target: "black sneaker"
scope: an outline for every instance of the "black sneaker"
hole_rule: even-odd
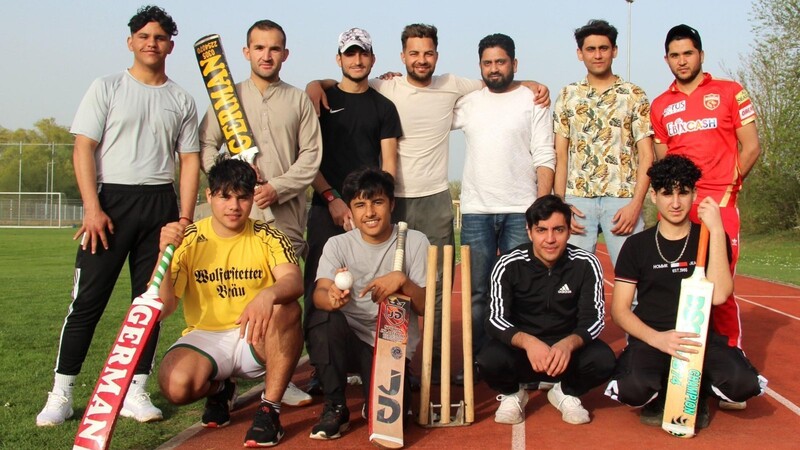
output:
[[[319,379],[316,375],[315,371],[310,378],[306,392],[307,393],[312,396],[319,396],[323,395],[322,385]]]
[[[710,413],[708,403],[708,398],[700,398],[699,406],[695,422],[695,429],[704,429],[708,427],[710,423]]]
[[[664,405],[663,401],[660,401],[661,397],[660,395],[659,397],[653,400],[641,408],[640,417],[640,423],[650,426],[662,427],[664,412]]]
[[[230,420],[230,415],[236,396],[237,386],[235,381],[231,378],[224,380],[224,387],[222,391],[207,397],[204,412],[202,418],[202,426],[208,428],[220,428],[229,424]]]
[[[275,411],[269,403],[262,401],[257,410],[252,425],[246,434],[244,446],[250,448],[270,447],[278,444],[282,438],[285,432],[280,423],[279,413]]]
[[[463,369],[452,378],[452,383],[458,386],[463,386],[465,380],[464,369]],[[481,380],[480,372],[477,370],[476,366],[473,371],[473,384],[478,384]]]
[[[324,440],[341,438],[341,434],[349,428],[349,411],[346,405],[333,405],[332,403],[326,402],[321,416],[319,421],[312,429],[309,437],[313,439]]]

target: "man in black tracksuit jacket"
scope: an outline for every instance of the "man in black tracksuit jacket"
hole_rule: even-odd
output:
[[[518,423],[524,420],[524,408],[529,396],[519,384],[542,381],[556,382],[548,394],[549,401],[561,412],[563,421],[573,424],[589,423],[590,419],[578,397],[607,380],[613,371],[615,360],[612,350],[598,338],[604,326],[605,309],[602,268],[596,256],[567,243],[570,231],[571,209],[558,196],[549,195],[538,198],[525,214],[530,242],[500,257],[491,274],[489,314],[485,324],[490,340],[479,353],[477,362],[481,375],[493,389],[498,391],[501,404],[494,419],[500,423]]]

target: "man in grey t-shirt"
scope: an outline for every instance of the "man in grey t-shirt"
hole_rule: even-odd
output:
[[[72,391],[90,345],[94,331],[104,311],[121,269],[127,260],[131,272],[132,299],[144,293],[158,257],[160,228],[168,222],[181,221],[185,226],[192,222],[198,187],[200,165],[196,109],[193,97],[166,76],[164,62],[173,49],[177,26],[165,11],[154,6],[140,8],[128,24],[131,32],[126,43],[134,58],[132,66],[126,71],[95,80],[81,102],[71,129],[75,137],[74,152],[75,172],[84,206],[83,224],[74,237],[82,239],[76,257],[72,302],[61,332],[54,383],[45,406],[36,419],[37,426],[52,426],[60,424],[73,415]],[[135,373],[120,414],[142,422],[162,420],[162,412],[151,403],[145,384],[153,363],[158,336],[157,327],[148,342]],[[176,155],[180,162],[180,213],[173,185]]]
[[[306,340],[310,359],[322,384],[325,403],[319,423],[312,428],[310,437],[317,439],[337,439],[349,426],[349,414],[345,400],[346,378],[349,368],[359,372],[364,382],[364,397],[368,397],[372,367],[372,359],[379,303],[395,292],[411,298],[406,364],[410,363],[420,339],[418,317],[424,312],[426,262],[428,241],[424,234],[414,230],[408,230],[403,271],[392,271],[398,228],[391,223],[391,212],[394,206],[394,178],[389,174],[370,167],[350,174],[344,181],[342,196],[350,208],[356,229],[329,239],[320,258],[313,298],[316,309],[308,318]],[[351,289],[341,290],[334,284],[335,274],[346,269],[354,276]],[[405,412],[411,395],[405,395]],[[405,393],[410,392],[407,376]]]

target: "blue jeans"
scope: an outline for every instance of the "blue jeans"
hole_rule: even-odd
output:
[[[488,295],[490,274],[498,258],[498,252],[505,253],[518,246],[530,242],[526,229],[526,221],[523,213],[515,214],[466,214],[462,216],[461,245],[469,245],[471,254],[471,278],[472,288],[471,299],[472,303],[473,355],[477,355],[478,351],[488,339],[485,332],[484,323],[489,302]]]
[[[586,228],[584,235],[570,235],[569,243],[595,254],[598,233],[602,231],[613,265],[615,266],[621,248],[627,237],[644,230],[644,221],[641,214],[633,231],[630,235],[616,235],[610,232],[614,225],[612,219],[619,209],[630,203],[631,198],[601,197],[588,198],[569,196],[564,200],[578,209],[584,214],[585,218],[573,216],[572,221],[576,220]]]

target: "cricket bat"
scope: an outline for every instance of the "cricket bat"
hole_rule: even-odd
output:
[[[168,245],[159,263],[149,287],[145,293],[134,299],[125,318],[105,364],[102,370],[78,428],[74,443],[73,450],[103,450],[108,448],[117,419],[134,374],[135,368],[143,353],[147,342],[158,320],[163,304],[159,296],[159,287],[171,262],[175,249],[174,245]]]
[[[406,348],[408,337],[410,306],[410,298],[400,295],[393,295],[380,304],[377,321],[369,402],[369,441],[380,448],[398,449],[403,447],[403,406]],[[403,267],[405,242],[407,231],[407,224],[399,221],[395,255],[393,266],[393,271],[402,271]]]
[[[682,279],[675,331],[692,332],[701,335],[697,339],[702,345],[697,348],[698,353],[685,355],[690,361],[684,361],[672,356],[670,365],[662,428],[674,436],[689,438],[694,437],[696,417],[699,407],[702,375],[708,327],[714,287],[713,283],[706,278],[705,267],[709,236],[710,235],[704,223],[701,227],[695,270],[690,278]]]
[[[235,84],[230,74],[229,66],[218,34],[212,34],[204,37],[195,42],[194,46],[199,67],[218,123],[225,139],[229,154],[234,158],[240,159],[252,165],[258,152],[254,137],[235,88]],[[264,210],[264,218],[267,223],[272,223],[275,219],[269,207]]]

